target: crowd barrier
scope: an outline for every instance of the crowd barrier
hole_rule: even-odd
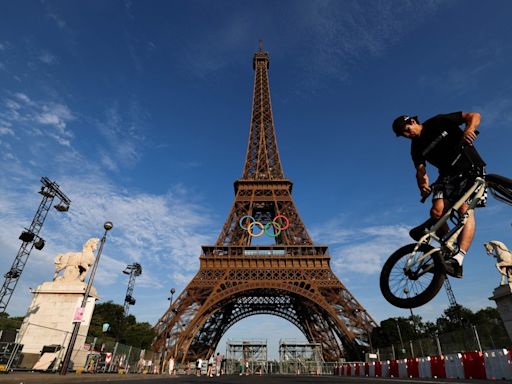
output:
[[[334,374],[341,376],[350,376],[396,378],[439,378],[462,379],[501,380],[512,380],[512,349],[498,349],[481,352],[471,352],[423,357],[371,362],[347,362],[335,367]]]

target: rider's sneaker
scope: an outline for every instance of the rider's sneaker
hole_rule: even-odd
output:
[[[450,259],[448,264],[447,273],[449,275],[456,278],[462,278],[463,276],[463,266],[459,264],[457,260],[453,259]]]
[[[410,230],[409,234],[415,241],[419,241],[421,237],[425,234],[428,229],[436,223],[436,219],[430,218],[423,223],[414,228]]]

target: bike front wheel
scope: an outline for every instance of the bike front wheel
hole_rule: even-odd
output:
[[[380,288],[383,295],[386,300],[393,305],[400,308],[415,308],[425,304],[435,297],[442,286],[446,277],[445,271],[438,251],[420,261],[421,257],[433,249],[432,245],[424,244],[420,246],[410,262],[411,268],[406,268],[407,263],[417,243],[404,246],[393,253],[387,260],[382,269],[380,277]]]

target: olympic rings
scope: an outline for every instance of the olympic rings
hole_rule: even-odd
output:
[[[239,226],[243,229],[247,231],[251,237],[259,237],[265,234],[270,237],[276,237],[280,235],[282,231],[287,229],[289,227],[290,223],[289,219],[285,216],[281,214],[277,214],[272,221],[268,222],[264,225],[260,222],[256,221],[253,216],[247,215],[243,216],[239,221]],[[276,220],[280,218],[285,220],[287,225],[283,226]],[[242,224],[246,219],[250,219],[251,223],[246,227]],[[260,231],[254,234],[253,227],[256,226],[260,228]],[[268,229],[272,226],[277,232],[269,232]]]

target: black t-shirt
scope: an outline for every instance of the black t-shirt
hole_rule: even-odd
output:
[[[475,167],[482,168],[486,165],[481,158],[473,145],[464,145],[463,155],[461,153],[463,131],[458,127],[465,123],[461,112],[453,112],[455,113],[437,115],[429,119],[423,123],[423,128],[420,136],[412,140],[411,147],[411,154],[415,167],[428,162],[438,168],[440,176],[456,174],[473,169]]]

